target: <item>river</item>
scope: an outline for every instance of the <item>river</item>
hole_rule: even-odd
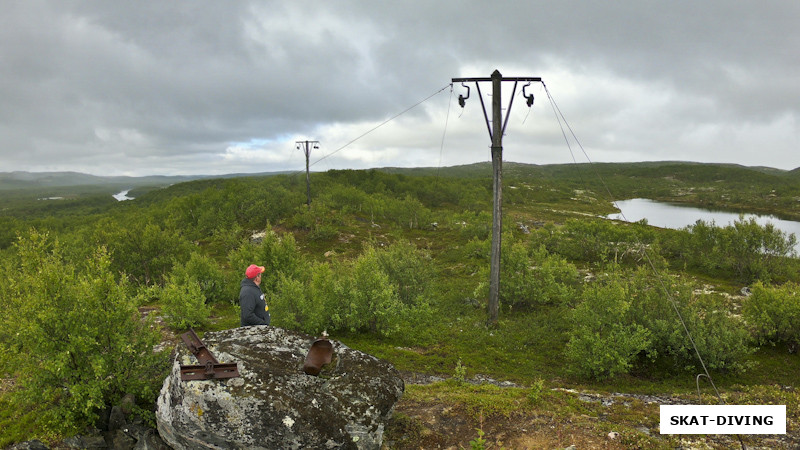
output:
[[[128,197],[127,194],[129,193],[130,189],[126,190],[124,190],[116,194],[111,195],[117,200],[120,201],[128,200],[132,200],[135,198],[131,197]]]

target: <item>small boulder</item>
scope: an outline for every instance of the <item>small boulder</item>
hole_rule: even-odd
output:
[[[113,406],[110,412],[108,422],[108,431],[112,432],[123,428],[127,424],[124,412],[120,406]]]
[[[181,344],[178,349],[171,373],[165,380],[157,404],[156,415],[159,433],[166,443],[175,449],[218,448],[280,448],[284,449],[323,448],[380,449],[384,428],[404,390],[404,383],[398,371],[388,363],[333,340],[335,356],[320,376],[307,375],[303,370],[306,355],[315,338],[299,333],[269,326],[251,326],[206,333],[202,341],[220,363],[236,362],[241,376],[236,378],[186,381],[180,380],[180,365],[197,364],[194,356]]]

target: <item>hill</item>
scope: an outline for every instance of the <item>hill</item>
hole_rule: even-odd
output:
[[[443,168],[336,170],[311,174],[312,202],[306,205],[305,175],[253,175],[198,179],[151,190],[122,203],[99,191],[72,199],[22,202],[0,214],[0,323],[0,345],[4,350],[3,379],[21,381],[0,392],[0,446],[32,437],[83,429],[92,422],[95,408],[111,405],[125,393],[135,393],[142,411],[150,411],[166,367],[146,364],[137,345],[152,345],[150,331],[167,341],[192,326],[199,333],[238,326],[237,293],[244,268],[254,262],[270,267],[261,278],[274,325],[317,335],[323,330],[348,346],[390,361],[404,376],[408,387],[385,434],[388,448],[466,447],[478,427],[488,443],[521,448],[674,448],[680,446],[730,446],[733,438],[659,436],[658,404],[697,401],[698,359],[674,311],[679,310],[724,398],[734,404],[798,404],[796,341],[800,327],[785,320],[770,322],[781,330],[757,325],[797,306],[800,261],[787,255],[781,236],[746,222],[737,227],[671,230],[601,219],[614,210],[609,198],[642,195],[691,203],[717,202],[727,207],[770,208],[792,213],[799,183],[784,174],[738,166],[665,162],[659,163],[542,166],[510,163],[505,165],[501,311],[497,327],[486,326],[492,191],[489,163]],[[788,448],[799,443],[796,436],[775,438],[745,437],[747,445]],[[156,320],[139,342],[129,330],[141,324],[134,308]],[[798,429],[800,410],[787,408],[790,430]],[[701,386],[702,403],[717,403],[707,384]],[[55,411],[70,420],[42,420],[48,411]],[[143,375],[120,378],[114,370],[121,363],[126,373]],[[5,395],[12,388],[29,395]],[[756,299],[770,308],[753,309]]]
[[[76,172],[34,172],[16,171],[14,172],[0,172],[0,191],[83,186],[104,186],[112,190],[120,188],[134,188],[146,186],[165,186],[200,179],[223,178],[232,178],[248,176],[266,176],[289,173],[289,172],[236,173],[220,175],[180,175],[174,176],[154,175],[137,177],[127,176],[99,176]]]
[[[742,180],[776,180],[786,176],[792,177],[800,175],[800,168],[789,171],[766,167],[750,167],[732,164],[699,163],[674,161],[619,163],[591,163],[542,165],[508,162],[504,162],[504,175],[509,177],[526,178],[577,178],[590,171],[606,176],[621,175],[632,177],[671,177],[693,181]],[[111,190],[123,187],[132,188],[144,186],[165,186],[194,180],[268,176],[295,173],[290,171],[250,173],[236,173],[217,175],[145,176],[140,177],[120,176],[99,176],[76,172],[16,172],[0,172],[0,191],[82,186],[108,186]],[[491,162],[479,162],[470,164],[445,167],[421,167],[413,168],[385,167],[372,169],[386,173],[416,176],[439,176],[461,178],[480,178],[492,176]]]
[[[116,176],[98,176],[75,172],[17,172],[0,172],[0,190],[18,190],[62,187],[85,186],[108,186],[112,188],[127,187],[131,188],[140,186],[157,185],[166,185],[193,180],[204,176],[191,177],[187,176],[156,176],[138,177]]]

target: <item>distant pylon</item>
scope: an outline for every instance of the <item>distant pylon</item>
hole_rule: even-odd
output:
[[[306,173],[307,195],[307,204],[310,208],[311,199],[310,188],[309,161],[309,158],[311,149],[319,149],[319,141],[312,141],[306,140],[304,141],[296,141],[296,148],[304,151],[306,163]]]

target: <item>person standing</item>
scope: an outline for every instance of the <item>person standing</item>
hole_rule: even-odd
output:
[[[252,264],[245,270],[245,278],[241,281],[241,285],[239,297],[239,302],[241,310],[240,315],[240,326],[261,325],[270,325],[270,314],[266,303],[264,294],[260,288],[261,280],[261,275],[265,271],[265,267]]]

